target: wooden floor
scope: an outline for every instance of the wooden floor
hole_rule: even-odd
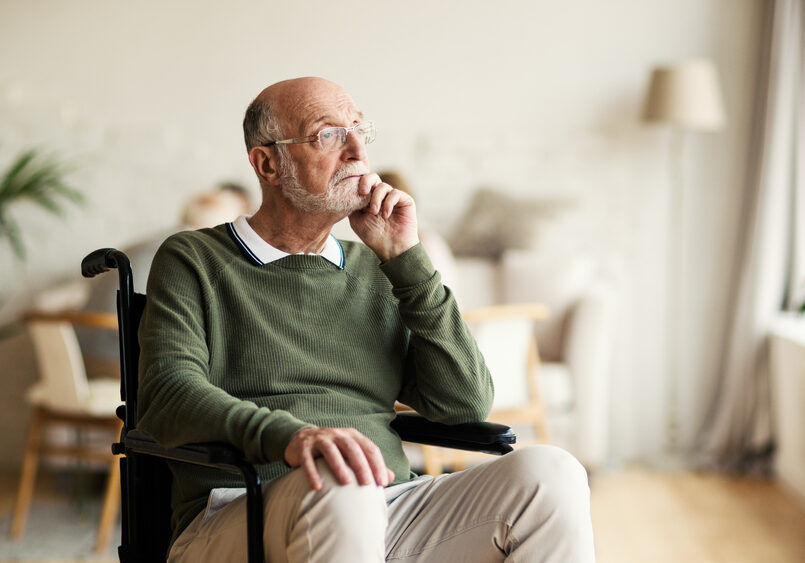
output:
[[[779,486],[766,480],[746,477],[739,478],[684,472],[659,473],[640,469],[595,475],[592,484],[592,506],[598,563],[652,562],[721,563],[800,563],[805,562],[805,500],[795,499]]]
[[[805,563],[805,502],[800,503],[778,486],[765,480],[749,478],[732,478],[707,474],[701,475],[686,472],[664,473],[638,468],[614,472],[600,472],[592,479],[592,508],[596,542],[597,559],[599,563],[671,563],[756,563]],[[0,479],[0,510],[4,516],[10,510],[16,479],[16,475],[3,475]],[[37,563],[90,561],[94,563],[112,563],[113,558],[61,559],[55,553],[52,558],[38,559]],[[50,490],[46,478],[36,492],[41,496],[51,496],[59,492]]]

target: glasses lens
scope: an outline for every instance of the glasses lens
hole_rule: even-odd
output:
[[[342,127],[329,127],[321,130],[318,135],[319,142],[322,149],[326,151],[336,150],[342,146],[346,137],[346,130]]]
[[[368,144],[374,141],[376,134],[376,130],[373,121],[368,121],[358,124],[355,128],[354,133],[359,136],[362,137],[365,143]]]
[[[332,151],[340,149],[346,142],[348,131],[362,139],[365,144],[371,143],[375,138],[376,130],[373,122],[367,121],[350,128],[340,127],[330,127],[321,130],[318,135],[319,144],[322,150],[327,151]]]

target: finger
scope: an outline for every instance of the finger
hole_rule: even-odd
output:
[[[392,189],[383,201],[380,215],[387,220],[390,217],[398,203],[400,202],[402,197],[402,193],[398,190]]]
[[[359,181],[358,191],[359,195],[365,196],[369,194],[372,190],[374,186],[381,183],[382,181],[379,175],[375,173],[369,173],[362,176]]]
[[[377,485],[385,487],[393,480],[393,472],[391,480],[389,478],[390,471],[386,466],[385,461],[380,450],[375,443],[360,433],[356,432],[356,438],[360,444],[364,455],[369,464],[374,481]]]
[[[339,448],[331,442],[319,442],[316,447],[317,451],[320,452],[331,469],[334,475],[340,484],[345,485],[349,484],[353,482],[353,474],[351,470],[347,465]]]
[[[312,488],[317,491],[322,489],[322,480],[315,463],[315,459],[310,451],[306,449],[300,456],[301,461],[301,465]]]
[[[388,467],[387,470],[388,484],[390,484],[395,481],[396,476],[394,472],[390,469]]]
[[[377,215],[380,211],[381,206],[386,197],[392,192],[393,188],[387,184],[381,182],[373,187],[372,193],[369,205],[369,209],[370,213]]]
[[[347,462],[352,469],[358,481],[359,485],[363,486],[375,484],[375,476],[363,448],[353,436],[346,436],[339,440],[338,445],[340,450],[345,457]]]

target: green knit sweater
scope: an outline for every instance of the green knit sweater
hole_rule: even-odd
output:
[[[399,483],[413,477],[398,436],[390,427],[395,399],[411,406],[429,419],[450,424],[485,420],[491,407],[493,391],[490,375],[449,290],[445,288],[420,244],[382,265],[365,245],[344,241],[345,263],[343,270],[320,256],[292,255],[259,267],[248,260],[230,238],[224,226],[180,233],[166,240],[154,260],[147,288],[148,300],[140,328],[139,427],[165,446],[208,441],[225,441],[242,450],[267,483],[291,470],[283,461],[284,450],[293,434],[305,426],[354,427],[376,443]],[[237,475],[176,463],[172,496],[174,539],[203,508],[211,488],[243,486]]]

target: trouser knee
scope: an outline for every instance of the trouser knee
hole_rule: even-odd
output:
[[[300,517],[323,518],[327,525],[338,531],[339,534],[354,535],[362,537],[375,528],[381,533],[385,529],[386,515],[386,504],[383,489],[375,485],[359,486],[355,478],[350,484],[342,485],[333,474],[325,462],[320,459],[317,464],[323,483],[321,490],[308,492],[300,507]]]
[[[266,509],[266,547],[269,561],[311,562],[382,561],[384,552],[384,541],[387,522],[385,497],[382,488],[375,486],[359,486],[354,479],[352,484],[341,485],[323,460],[317,460],[317,468],[322,478],[323,486],[318,492],[312,489],[303,470],[297,470],[283,478],[270,488]]]
[[[500,461],[507,465],[507,477],[512,485],[521,488],[523,493],[539,496],[541,508],[559,508],[589,504],[589,488],[586,470],[577,459],[564,450],[554,446],[540,445],[523,448],[504,456]]]
[[[511,478],[521,488],[517,492],[523,500],[511,533],[519,539],[518,557],[512,560],[537,560],[539,554],[551,554],[546,559],[561,561],[594,561],[589,487],[586,470],[574,457],[562,449],[551,446],[532,446],[504,456]]]

